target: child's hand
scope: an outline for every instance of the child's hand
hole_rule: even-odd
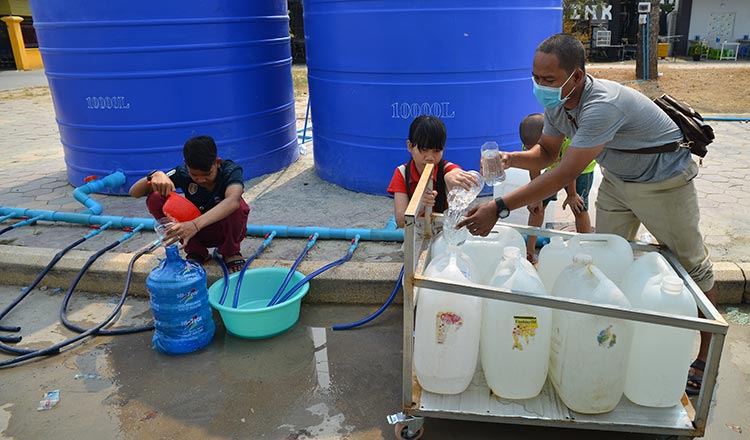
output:
[[[171,180],[167,175],[162,172],[158,172],[153,175],[152,179],[149,183],[153,191],[161,193],[165,197],[169,196],[169,194],[175,190],[174,185]]]
[[[426,206],[433,207],[435,204],[436,197],[438,192],[434,190],[430,192],[426,191],[422,199],[422,206]]]
[[[473,185],[478,185],[477,179],[471,174],[463,170],[455,169],[445,175],[446,186],[449,190],[455,187],[460,187],[466,190],[470,190]]]
[[[563,203],[563,210],[565,209],[566,205],[570,207],[574,215],[580,214],[584,209],[584,202],[582,198],[577,194],[573,194],[568,196]]]

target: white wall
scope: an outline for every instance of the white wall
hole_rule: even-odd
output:
[[[709,23],[711,14],[717,14],[734,13],[734,23],[731,34],[721,38],[729,41],[733,41],[743,38],[744,35],[750,35],[750,1],[746,0],[693,0],[690,24],[689,39],[694,39],[696,35],[700,35],[701,39],[708,39],[709,42],[714,41],[718,35],[712,34],[709,30]]]

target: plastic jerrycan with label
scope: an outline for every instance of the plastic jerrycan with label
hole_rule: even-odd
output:
[[[500,397],[510,399],[529,399],[539,394],[546,380],[547,376],[552,318],[552,310],[547,308],[485,298],[482,313],[482,329],[480,341],[480,357],[486,380],[493,393]],[[532,264],[527,261],[517,247],[505,247],[503,255],[503,259],[490,283],[493,287],[502,287],[518,293],[524,292],[533,295],[546,295],[546,291]]]
[[[540,250],[538,264],[537,268],[539,276],[543,283],[547,292],[551,292],[558,275],[566,267],[572,263],[573,255],[567,247],[561,236],[554,236],[550,238],[550,242]]]
[[[665,276],[677,276],[677,274],[662,255],[657,252],[648,252],[636,258],[624,272],[620,286],[623,292],[634,307],[640,296],[646,287],[653,284],[659,286]]]
[[[475,373],[478,361],[482,298],[431,289],[418,289],[419,300],[416,311],[414,345],[414,367],[419,384],[424,390],[441,394],[457,394],[462,392],[468,387]],[[461,282],[475,282],[475,269],[470,260],[460,253],[456,247],[451,247],[448,252],[432,259],[425,270],[426,276]]]
[[[679,404],[685,388],[685,381],[689,368],[697,331],[639,322],[634,322],[634,335],[629,362],[625,389],[625,393],[629,400],[640,405],[654,407],[669,407]],[[697,306],[692,295],[678,276],[666,275],[659,284],[649,284],[633,303],[633,307],[656,312],[693,317],[697,317]]]
[[[623,394],[633,331],[632,323],[624,320],[589,314],[559,310],[554,310],[550,355],[549,376],[561,400],[573,411],[588,414],[607,413],[616,407]],[[552,294],[561,297],[587,301],[599,305],[614,305],[630,309],[630,304],[619,288],[596,267],[589,255],[576,254],[573,263],[561,272],[555,283]]]
[[[621,237],[613,234],[578,234],[569,239],[567,243],[568,248],[573,255],[581,253],[591,256],[596,267],[600,269],[604,274],[608,278],[620,288],[622,276],[624,271],[633,261],[633,254],[632,249],[628,241]]]
[[[469,258],[477,269],[476,276],[476,282],[483,284],[488,284],[500,262],[505,247],[510,246],[516,247],[520,250],[525,249],[525,242],[522,235],[517,231],[511,227],[505,226],[496,226],[487,237],[475,236],[469,236],[459,247],[461,251]],[[447,252],[448,245],[441,232],[433,241],[431,248],[432,256],[435,257]]]

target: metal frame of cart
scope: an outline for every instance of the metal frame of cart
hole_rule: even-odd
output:
[[[389,421],[397,426],[396,433],[401,438],[418,438],[422,431],[423,417],[430,417],[503,423],[654,434],[684,438],[701,437],[704,433],[724,342],[728,327],[727,323],[668,250],[653,245],[631,242],[634,251],[659,251],[673,267],[692,293],[700,310],[707,318],[692,318],[603,305],[596,305],[583,301],[545,296],[521,295],[506,289],[461,283],[423,276],[423,272],[429,260],[428,244],[443,216],[433,215],[427,208],[423,218],[418,215],[419,202],[425,190],[431,187],[432,165],[427,164],[405,214],[404,260],[405,264],[403,320],[403,412],[388,417]],[[491,396],[482,371],[478,371],[468,389],[459,395],[441,395],[423,391],[417,382],[413,371],[414,287],[436,289],[461,294],[618,318],[701,331],[712,333],[701,391],[695,408],[684,394],[682,404],[669,408],[650,408],[633,404],[624,397],[613,411],[604,414],[590,415],[573,412],[563,404],[548,381],[538,397],[522,401],[506,400]],[[509,225],[524,233],[548,237],[553,235],[572,236],[572,233],[524,226]]]

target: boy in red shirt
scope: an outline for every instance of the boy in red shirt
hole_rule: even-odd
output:
[[[443,159],[443,153],[447,135],[445,125],[439,118],[432,116],[419,116],[410,124],[409,137],[406,143],[411,159],[405,164],[398,166],[386,191],[394,196],[394,207],[396,222],[399,228],[404,228],[404,214],[412,195],[426,164],[430,163],[435,164],[433,179],[433,192],[426,192],[422,202],[422,206],[432,206],[435,213],[442,213],[448,208],[447,195],[450,189],[456,186],[460,186],[468,190],[472,184],[476,184],[475,178],[463,170],[457,165]]]

